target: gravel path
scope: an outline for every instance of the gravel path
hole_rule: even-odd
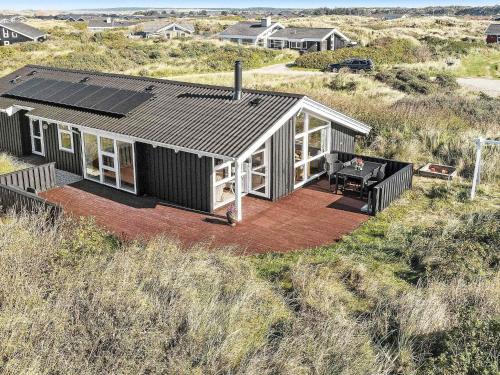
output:
[[[480,91],[485,93],[491,96],[498,97],[500,96],[500,79],[476,78],[458,78],[457,81],[461,86],[474,91]]]
[[[293,69],[290,68],[290,64],[275,64],[277,65],[272,65],[256,69],[250,70],[248,71],[250,72],[268,74],[283,74],[295,76],[316,75],[322,75],[327,74],[320,71],[313,71]]]

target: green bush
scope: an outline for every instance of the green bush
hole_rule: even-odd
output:
[[[500,351],[500,318],[494,317],[489,320],[482,320],[475,318],[470,312],[461,319],[460,325],[446,333],[438,345],[438,355],[430,359],[421,374],[446,375],[467,375],[471,374],[492,375],[497,375],[500,371],[498,359]]]
[[[427,73],[416,70],[412,70],[400,68],[396,68],[391,70],[381,71],[375,74],[375,79],[388,85],[397,90],[410,94],[421,94],[426,95],[441,90],[451,90],[455,89],[459,86],[453,76],[446,74],[438,74],[433,81]]]
[[[401,63],[413,63],[418,61],[417,56],[417,47],[411,41],[404,39],[383,38],[375,41],[371,44],[365,47],[349,48],[344,48],[332,51],[324,51],[304,54],[297,59],[295,63],[298,67],[314,69],[325,69],[330,63],[337,63],[349,58],[371,58],[376,65],[381,65]]]

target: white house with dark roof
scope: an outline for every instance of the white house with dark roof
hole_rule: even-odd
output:
[[[258,22],[250,21],[240,22],[229,27],[219,34],[220,39],[242,44],[251,45],[256,45],[264,47],[268,47],[268,38],[277,31],[285,28],[286,27],[279,23],[273,23],[271,17],[267,17]]]
[[[266,17],[259,22],[241,22],[231,26],[219,34],[220,40],[229,40],[241,44],[256,45],[268,48],[281,49],[294,49],[302,51],[315,51],[334,50],[345,46],[350,43],[350,39],[339,31],[333,28],[302,28],[292,27],[288,28],[279,23],[273,23],[270,17]]]
[[[39,42],[44,40],[48,37],[46,33],[38,29],[21,22],[2,22],[0,25],[0,46],[6,46],[12,44],[32,41]]]
[[[138,30],[133,34],[145,38],[164,38],[168,39],[181,38],[192,36],[195,32],[195,28],[192,24],[186,23],[181,23],[170,20],[158,20],[144,23],[138,25]]]

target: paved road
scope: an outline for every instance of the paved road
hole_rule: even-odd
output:
[[[496,79],[478,78],[458,78],[457,81],[461,86],[469,89],[475,91],[480,91],[492,96],[496,97],[500,97],[500,80]]]
[[[291,69],[289,64],[277,64],[255,69],[249,71],[252,72],[267,74],[283,74],[295,76],[314,75],[324,75],[325,73],[318,71],[299,70],[295,69]]]

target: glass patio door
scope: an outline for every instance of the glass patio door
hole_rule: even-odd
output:
[[[269,197],[268,179],[269,165],[269,141],[267,141],[256,151],[252,155],[248,161],[249,168],[248,177],[249,193],[252,194],[264,197]]]
[[[32,153],[38,155],[45,156],[44,138],[42,120],[30,120],[30,129],[31,145]]]
[[[135,175],[135,157],[133,145],[132,143],[90,133],[83,133],[83,149],[85,165],[84,172],[85,178],[113,187],[134,193],[136,192]]]

